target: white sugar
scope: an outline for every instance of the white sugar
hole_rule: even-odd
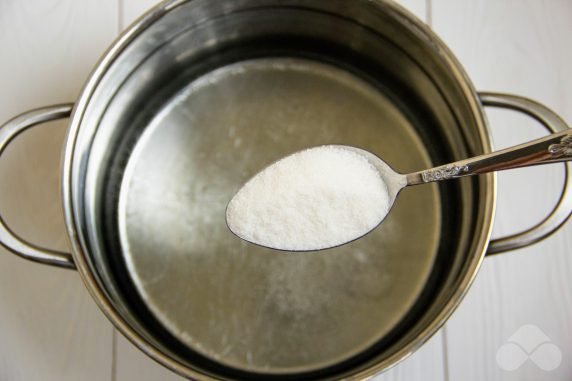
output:
[[[376,169],[364,156],[350,150],[337,146],[320,146],[295,153],[282,159],[260,172],[242,187],[228,205],[226,215],[228,226],[236,235],[259,245],[286,250],[314,250],[336,246],[360,237],[377,226],[387,213],[389,208],[389,197],[386,185]]]

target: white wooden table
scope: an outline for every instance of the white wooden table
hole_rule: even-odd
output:
[[[376,379],[381,380],[572,380],[572,223],[568,223],[561,231],[533,247],[486,259],[475,283],[464,301],[444,328],[413,356]],[[21,260],[0,248],[0,381],[125,380],[175,380],[179,378],[147,358],[116,333],[89,297],[78,275],[72,271],[51,268]],[[539,100],[555,110],[570,124],[572,120],[572,0],[401,0],[403,4],[434,28],[460,59],[478,89],[511,92]],[[0,4],[0,122],[30,108],[76,99],[83,83],[99,56],[121,30],[152,4],[153,0],[2,0]],[[55,123],[50,126],[27,133],[7,150],[0,160],[0,212],[13,228],[24,237],[47,246],[65,249],[66,244],[58,193],[60,149],[66,123]],[[562,182],[562,168],[555,166],[503,173],[499,177],[499,205],[494,235],[506,234],[531,225],[542,217],[554,202]],[[539,351],[515,370],[504,370],[510,365],[497,360],[498,350],[523,326],[525,338],[531,339],[531,330],[539,329],[562,356],[555,369],[549,371],[539,358]],[[489,115],[497,148],[542,135],[542,129],[529,119],[505,111],[489,111]],[[532,354],[539,348],[529,348],[522,338],[513,339]]]

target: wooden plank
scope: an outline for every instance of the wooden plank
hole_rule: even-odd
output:
[[[426,381],[439,380],[443,380],[445,376],[444,341],[442,332],[439,331],[419,350],[402,362],[385,372],[375,377],[374,380],[379,381],[412,381],[421,380]],[[428,16],[428,7],[430,4],[430,0],[398,0],[397,2],[425,22],[430,23]]]
[[[445,379],[445,366],[443,354],[444,345],[442,332],[439,331],[422,347],[408,358],[394,367],[374,378],[375,381],[439,381]]]
[[[120,6],[120,17],[121,19],[120,24],[122,28],[126,27],[138,17],[157,3],[157,0],[119,0]],[[427,5],[430,0],[396,0],[396,2],[410,11],[422,20],[427,21],[426,17],[427,15]]]
[[[120,7],[119,24],[122,30],[127,27],[134,21],[148,10],[154,6],[159,2],[155,0],[119,0]]]
[[[442,353],[443,343],[441,333],[437,333],[422,349],[403,362],[387,372],[377,377],[376,380],[398,381],[403,380],[443,380],[443,358]],[[117,354],[116,367],[118,380],[136,380],[140,381],[153,380],[180,380],[181,378],[166,370],[143,354],[123,338],[119,337],[117,341]],[[121,0],[121,28],[125,27],[153,5],[155,1],[149,0]],[[402,0],[398,2],[425,21],[426,15],[426,0]]]
[[[154,361],[137,348],[126,339],[118,334],[116,344],[116,352],[117,356],[116,363],[116,380],[122,380],[153,381],[157,380],[168,381],[182,381],[184,379]]]
[[[396,0],[396,2],[404,7],[410,11],[414,14],[420,19],[427,22],[431,21],[427,19],[428,4],[430,0]]]
[[[572,380],[572,272],[572,225],[570,221],[563,229],[545,241],[532,247],[486,260],[472,289],[445,328],[449,380]],[[572,52],[570,40],[565,37],[572,35],[572,2],[561,0],[547,2],[482,0],[467,2],[441,0],[433,2],[433,26],[462,62],[478,89],[511,92],[537,99],[555,110],[569,123],[572,119]],[[499,205],[494,234],[499,236],[530,226],[544,215],[555,201],[562,182],[561,169],[554,165],[499,174]],[[488,115],[494,132],[493,137],[498,148],[536,137],[544,133],[535,123],[519,115],[504,111],[488,111]],[[538,329],[552,345],[529,348],[526,341],[537,344]],[[504,344],[520,329],[519,334],[511,339],[522,347]],[[516,359],[512,370],[506,370],[511,365],[503,353]],[[522,365],[516,360],[523,355]],[[526,352],[534,354],[531,360]]]
[[[158,380],[167,381],[184,380],[174,373],[160,365],[147,356],[132,344],[119,333],[116,333],[117,338],[115,342],[115,370],[114,379],[119,380],[126,380],[151,381]],[[155,5],[158,2],[154,0],[119,0],[119,25],[122,30],[126,28],[146,11]]]
[[[403,380],[412,381],[433,381],[444,380],[444,368],[442,352],[443,344],[443,338],[441,333],[437,333],[432,339],[410,357],[391,369],[375,377],[374,380],[379,381],[399,381]],[[117,380],[130,380],[145,381],[147,380],[180,381],[184,379],[156,363],[144,354],[124,338],[118,334],[117,347],[117,351],[118,357],[116,365],[117,370],[116,377]]]
[[[97,308],[85,289],[77,273],[67,270],[52,268],[22,260],[0,247],[0,380],[7,381],[111,380],[111,326]],[[98,57],[116,33],[117,16],[115,0],[87,0],[80,2],[69,0],[32,0],[24,2],[12,1],[0,2],[0,44],[2,51],[0,62],[0,123],[30,108],[76,99],[82,85]],[[10,146],[0,160],[0,210],[4,219],[22,236],[36,243],[65,250],[67,246],[64,232],[59,193],[59,162],[66,122],[61,122],[27,132]]]

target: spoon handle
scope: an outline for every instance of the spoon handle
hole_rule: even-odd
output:
[[[488,154],[478,156],[406,175],[407,185],[415,185],[497,171],[508,169],[572,160],[572,128],[570,130],[554,134],[519,145]]]

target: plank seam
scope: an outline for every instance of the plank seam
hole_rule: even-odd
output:
[[[449,370],[448,348],[447,341],[448,343],[447,326],[442,327],[442,340],[443,362],[443,370],[444,380],[446,381],[450,381]]]

